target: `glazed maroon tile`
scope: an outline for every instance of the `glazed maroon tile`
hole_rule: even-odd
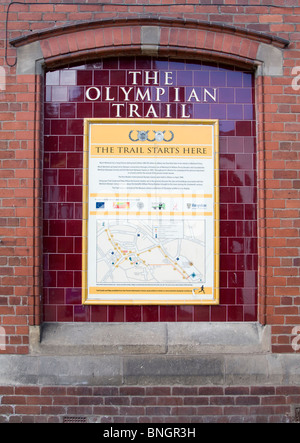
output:
[[[125,318],[125,306],[109,306],[108,309],[108,321],[111,322],[124,322]]]
[[[70,219],[74,218],[74,204],[70,203],[58,203],[57,206],[57,218],[62,219]]]
[[[68,87],[68,100],[71,102],[84,102],[85,98],[85,91],[84,87],[76,86],[72,87]]]
[[[183,306],[178,306],[176,307],[177,313],[177,321],[193,321],[194,309],[194,307],[192,306],[187,306],[181,305]]]
[[[235,134],[235,122],[233,121],[220,121],[219,126],[219,130],[220,136],[234,136]]]
[[[49,257],[49,269],[52,270],[64,270],[65,268],[65,255],[63,254],[51,254]]]
[[[231,71],[229,75],[227,75],[227,87],[231,87],[233,88],[238,87],[242,87],[243,85],[243,72],[239,71]]]
[[[249,254],[245,255],[237,255],[237,264],[236,266],[237,270],[245,270],[243,271],[253,270],[253,258],[252,254]]]
[[[254,304],[253,303],[253,289],[247,288],[237,288],[236,291],[237,299],[237,303],[245,306]]]
[[[197,322],[206,322],[210,321],[210,307],[208,306],[195,306],[194,309],[194,321]]]
[[[49,235],[52,236],[64,236],[65,234],[66,228],[66,224],[65,220],[50,220],[49,223]]]
[[[71,305],[58,305],[57,308],[57,316],[56,321],[61,322],[69,322],[74,321],[74,307]]]
[[[243,104],[253,103],[253,89],[251,88],[236,88],[235,91],[236,96],[235,99],[236,103],[245,103]]]
[[[229,238],[228,241],[228,252],[233,254],[237,254],[242,252],[243,250],[244,252],[244,242],[245,242],[244,238],[240,238],[234,237],[236,238]]]
[[[234,93],[234,89],[232,88],[219,88],[219,102],[228,104],[229,103],[234,103],[235,101]]]
[[[93,83],[93,74],[92,70],[78,70],[77,73],[77,84],[78,86],[83,85],[92,85]]]
[[[81,236],[82,234],[82,221],[80,220],[67,220],[66,223],[66,235],[75,237],[76,236]]]
[[[225,120],[227,115],[227,105],[223,104],[210,103],[209,106],[211,110],[211,114],[212,114],[214,119]],[[197,105],[194,106],[197,107]]]
[[[102,68],[105,69],[109,70],[112,69],[119,69],[119,58],[114,58],[112,59],[103,59],[102,62]]]
[[[73,237],[67,237],[63,236],[65,237],[57,237],[57,252],[66,253],[73,253],[74,249],[74,241]],[[54,252],[52,251],[47,251],[50,252]]]
[[[234,305],[236,302],[236,290],[234,289],[222,289],[221,298],[222,304],[227,305]]]
[[[228,204],[228,217],[229,219],[238,220],[243,220],[244,218],[244,206],[241,204]]]
[[[254,86],[254,77],[253,75],[249,73],[244,72],[242,73],[243,79],[243,87],[247,88],[249,87],[253,88]]]
[[[227,321],[231,322],[238,321],[243,321],[244,313],[244,311],[243,306],[228,306],[228,314]]]
[[[146,322],[157,322],[159,319],[159,306],[155,306],[149,305],[151,306],[144,306],[142,307],[142,311],[143,321]]]
[[[119,85],[124,86],[126,83],[126,76],[127,72],[124,70],[112,70],[110,73],[110,85]]]
[[[52,100],[55,102],[67,102],[68,100],[68,88],[65,86],[53,86],[52,89]]]
[[[57,219],[58,217],[58,211],[57,204],[55,203],[44,203],[43,208],[43,212],[44,218],[49,219]],[[48,234],[47,233],[45,227],[45,223],[43,231],[44,235]]]
[[[60,118],[75,118],[76,111],[76,107],[75,103],[63,103],[61,104],[60,105]]]
[[[59,170],[55,172],[58,172],[58,185],[74,185],[74,181],[75,173],[73,169],[59,169]]]
[[[52,304],[65,304],[65,290],[62,288],[49,288],[48,290],[48,294],[47,303]]]
[[[46,73],[46,84],[49,86],[55,85],[59,85],[60,83],[60,71],[50,71]]]
[[[46,103],[45,106],[44,116],[47,120],[48,117],[49,119],[54,118],[59,118],[60,110],[60,105],[57,103]]]
[[[228,205],[226,204],[220,204],[219,206],[220,216],[220,220],[227,220],[228,218]]]
[[[43,250],[44,254],[51,253],[56,253],[57,251],[57,249],[56,238],[51,237],[44,235],[43,240]],[[44,281],[44,287],[48,287],[47,286]]]
[[[236,255],[232,254],[232,255],[221,256],[220,259],[220,264],[222,269],[227,270],[233,270],[237,269]]]
[[[57,287],[65,287],[63,288],[69,287],[73,287],[74,276],[72,271],[68,271],[64,270],[65,271],[57,271]]]
[[[227,85],[227,72],[223,71],[211,71],[210,74],[210,86],[213,87],[221,87],[219,86],[226,87]]]
[[[136,59],[136,69],[139,70],[137,69],[147,70],[152,69],[153,65],[152,63],[152,59],[151,58],[139,57],[137,58]]]
[[[108,307],[106,306],[93,306],[92,310],[91,311],[91,322],[107,322],[108,320]]]
[[[250,120],[254,121],[256,117],[255,108],[253,105],[243,105],[244,111],[244,119],[246,120]],[[254,129],[253,134],[255,134],[255,130]]]
[[[139,306],[125,306],[125,321],[128,322],[140,322],[142,318],[141,307]]]
[[[73,271],[74,277],[74,288],[81,288],[82,286],[82,271],[75,271],[77,270]],[[82,252],[80,248],[80,253]]]
[[[66,288],[65,291],[65,303],[68,304],[72,305],[73,304],[81,304],[82,300],[81,289],[77,288]]]
[[[258,309],[257,305],[248,305],[250,306],[244,305],[244,321],[247,322],[253,322],[257,321],[257,313]]]
[[[65,153],[59,153],[61,152],[56,153],[56,152],[50,154],[49,159],[50,159],[49,166],[51,169],[64,168],[66,167],[66,162],[67,158]]]
[[[75,145],[76,141],[75,136],[71,136],[67,135],[68,136],[60,136],[59,139],[59,150],[60,152],[67,151],[74,151],[75,149]]]
[[[234,221],[222,221],[221,224],[220,235],[226,237],[235,237],[236,235],[236,222]]]
[[[214,309],[211,310],[211,321],[214,322],[225,322],[227,319],[227,310],[226,306],[214,306]]]
[[[52,120],[51,121],[51,134],[54,135],[62,135],[66,134],[67,122],[67,120],[66,119],[62,119],[54,120],[56,119]]]
[[[66,199],[66,201],[71,202],[81,202],[82,200],[82,188],[79,186],[67,186]]]
[[[233,170],[229,170],[227,174],[228,174],[228,186],[230,187],[234,186],[235,187],[239,187],[239,189],[243,186],[244,182],[244,172],[242,171]]]
[[[44,287],[48,287],[48,288],[57,286],[57,278],[56,280],[57,275],[56,271],[52,271],[48,270],[43,272],[43,281]]]
[[[56,185],[57,183],[58,172],[57,170],[49,169],[44,169],[43,180],[43,184],[46,185]]]
[[[203,117],[209,113],[209,105],[207,104],[195,104],[194,107],[194,118],[199,118],[197,119],[205,118]],[[218,118],[217,115],[216,118]],[[219,107],[218,108],[219,110]]]
[[[78,103],[77,106],[77,118],[89,118],[93,116],[93,104],[91,103]]]
[[[83,134],[83,123],[82,119],[69,119],[67,122],[67,129],[66,133],[69,135],[79,135]]]
[[[81,153],[68,153],[66,158],[67,162],[67,168],[82,168],[83,164],[83,154]]]
[[[229,272],[228,273],[228,285],[229,289],[231,287],[235,288],[244,286],[245,274],[244,272],[240,271],[235,271],[237,272],[231,271]]]
[[[67,254],[65,257],[65,269],[68,270],[81,270],[82,268],[82,258],[81,254]]]
[[[43,320],[46,322],[56,322],[57,320],[56,310],[56,306],[53,306],[45,304],[43,306]]]
[[[209,72],[201,71],[195,71],[194,74],[194,86],[208,86],[209,84],[210,74]]]
[[[227,321],[256,321],[257,311],[257,190],[254,88],[253,74],[222,65],[146,58],[128,58],[104,59],[106,60],[46,74],[44,158],[44,270],[45,276],[44,299],[44,318],[48,321]],[[221,261],[220,284],[221,306],[81,306],[81,263],[83,132],[83,118],[109,118],[107,117],[187,118],[220,119],[220,245]],[[156,101],[151,109],[147,98],[147,88]],[[99,88],[100,94],[95,88],[90,90],[91,101],[85,96],[87,89],[95,86]],[[136,84],[132,86],[133,70],[142,72],[136,75]],[[128,91],[128,101],[124,101],[125,94],[120,87]],[[165,89],[165,93],[155,90],[156,85]],[[203,94],[203,86],[213,95]],[[138,87],[140,99],[135,102]],[[166,75],[171,85],[165,86]],[[61,257],[55,264],[55,256]]]
[[[237,121],[236,124],[236,136],[244,136],[244,137],[253,135],[252,134],[252,126],[251,121]]]
[[[175,322],[176,320],[176,307],[174,306],[160,306],[160,321],[163,322]]]
[[[44,137],[44,151],[58,151],[59,147],[59,137],[57,136],[52,136],[48,135]]]
[[[220,192],[220,202],[223,203],[234,203],[236,200],[236,191],[235,187],[223,187],[221,191]]]
[[[45,201],[47,199],[48,202],[64,202],[66,199],[66,191],[64,186],[48,186],[44,187],[44,197]]]
[[[193,84],[193,76],[191,71],[178,71],[177,74],[177,85],[180,86],[192,86]]]
[[[63,85],[76,85],[77,81],[77,72],[76,70],[72,70],[66,69],[60,71],[60,84]]]
[[[235,120],[240,119],[243,114],[243,107],[242,105],[232,104],[231,105],[227,105],[227,118],[230,120]]]
[[[135,67],[135,59],[133,58],[129,58],[123,57],[125,58],[120,58],[119,63],[119,68],[122,69],[129,70],[133,70]]]
[[[257,217],[257,207],[252,204],[245,204],[245,220],[255,220]]]
[[[74,308],[74,321],[83,322],[89,322],[90,320],[90,308],[89,306],[81,305],[75,305]]]
[[[110,106],[108,103],[94,103],[94,117],[97,118],[103,118],[109,116]]]
[[[249,287],[256,288],[257,286],[257,271],[253,270],[254,271],[248,271],[243,274],[245,274],[244,279],[244,284],[246,288]]]

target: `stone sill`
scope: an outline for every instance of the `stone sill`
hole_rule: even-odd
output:
[[[199,323],[182,322],[178,323],[75,323],[46,323],[41,327],[31,327],[30,332],[30,355],[58,355],[71,356],[94,355],[141,355],[145,354],[186,355],[213,354],[263,354],[271,352],[271,346],[270,327],[261,325],[257,323]]]

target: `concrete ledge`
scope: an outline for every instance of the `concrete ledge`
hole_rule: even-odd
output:
[[[45,323],[42,328],[30,328],[30,349],[32,355],[131,355],[158,354],[175,355],[224,354],[235,353],[239,354],[262,353],[270,352],[270,328],[261,326],[257,323],[184,323],[96,323]]]
[[[202,385],[251,386],[260,385],[273,386],[278,385],[295,386],[300,384],[300,367],[298,354],[237,355],[221,355],[186,356],[153,355],[133,356],[56,356],[0,355],[0,386],[36,385],[47,386],[88,385],[86,386],[107,385],[111,386],[132,385],[146,386],[151,385],[164,386],[181,385]]]
[[[61,324],[45,323],[42,332],[37,328],[31,328],[31,355],[0,355],[0,385],[39,385],[44,386],[87,385],[91,386],[100,385],[120,386],[125,385],[158,385],[225,385],[229,386],[262,385],[300,385],[300,367],[299,354],[274,354],[270,353],[270,329],[255,323],[156,323],[75,324],[69,323]]]

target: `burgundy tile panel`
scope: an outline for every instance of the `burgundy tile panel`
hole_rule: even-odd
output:
[[[189,61],[154,60],[150,58],[114,58],[83,66],[71,67],[46,74],[44,117],[44,169],[43,173],[44,215],[43,263],[44,267],[44,322],[141,322],[214,321],[218,322],[235,321],[257,321],[257,191],[254,80],[252,73],[216,64],[197,63]],[[120,117],[128,117],[138,89],[145,92],[145,86],[155,93],[151,84],[145,84],[145,70],[150,70],[150,77],[155,77],[154,71],[172,72],[172,86],[177,87],[180,100],[186,104],[185,113],[192,118],[216,119],[220,120],[220,282],[220,306],[81,306],[81,240],[83,137],[83,117],[116,118],[116,108],[113,104],[121,103]],[[169,111],[165,103],[171,103],[171,118],[182,118],[181,104],[175,102],[175,90],[171,88],[154,107],[157,116],[164,119]],[[101,95],[100,100],[88,101],[85,96],[87,89],[94,86],[99,88]],[[149,111],[149,103],[140,101],[138,111],[140,117],[145,117]],[[205,101],[203,88],[216,89],[216,103],[207,96]],[[119,89],[123,87],[133,87],[128,96],[129,101],[124,102],[124,93]],[[200,101],[188,100],[194,89],[198,92]],[[132,70],[142,71],[136,78],[136,84],[132,86]],[[157,86],[163,87],[163,73]],[[101,102],[103,98],[114,99]],[[95,90],[89,93],[92,99]]]

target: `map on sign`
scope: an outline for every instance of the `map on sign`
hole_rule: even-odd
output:
[[[198,120],[188,121],[142,119],[137,121],[130,119],[86,119],[83,184],[82,286],[83,304],[122,305],[170,305],[219,304],[219,191],[218,120]]]
[[[146,285],[173,284],[177,286],[189,286],[194,283],[201,284],[205,281],[205,220],[143,220],[106,220],[97,220],[96,250],[97,272],[97,282],[127,285],[133,284]]]

